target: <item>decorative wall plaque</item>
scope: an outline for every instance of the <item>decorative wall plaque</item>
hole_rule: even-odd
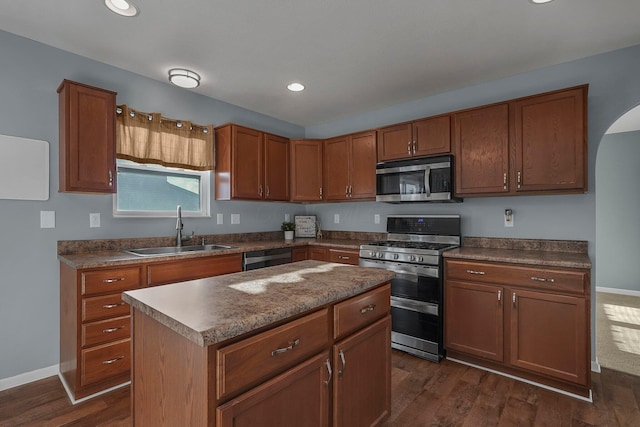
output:
[[[316,237],[316,215],[307,215],[305,216],[294,216],[295,230],[295,237]]]

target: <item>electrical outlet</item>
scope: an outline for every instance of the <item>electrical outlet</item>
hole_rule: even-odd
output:
[[[505,209],[504,216],[504,227],[514,227],[515,216],[512,210],[510,209]]]
[[[380,224],[380,215],[378,214],[374,214],[374,224]]]
[[[217,213],[217,224],[220,225],[224,223],[224,215],[221,213]]]
[[[289,222],[290,222],[290,214],[288,213],[287,212],[284,216],[284,221]]]
[[[340,214],[334,214],[334,223],[336,224],[340,223]]]
[[[231,214],[231,224],[240,224],[240,214]]]
[[[55,228],[55,211],[40,211],[40,228]]]
[[[99,228],[101,225],[101,220],[100,213],[90,213],[90,228]]]

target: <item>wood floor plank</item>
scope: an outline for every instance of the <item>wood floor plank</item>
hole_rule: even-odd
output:
[[[508,427],[517,426],[533,426],[537,407],[535,405],[510,396],[507,401],[499,421],[498,426]]]

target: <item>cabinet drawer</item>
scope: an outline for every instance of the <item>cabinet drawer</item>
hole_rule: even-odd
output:
[[[255,385],[317,353],[327,346],[329,340],[328,309],[324,309],[299,319],[220,349],[216,353],[217,363],[219,375],[217,381],[217,398],[222,399],[250,385]]]
[[[130,306],[121,300],[121,293],[114,294],[96,297],[82,298],[82,321],[84,322],[114,317],[119,316],[128,315],[130,311]]]
[[[359,259],[359,251],[344,250],[334,249],[329,249],[329,257],[328,261],[331,262],[347,264],[354,265],[358,265]]]
[[[95,347],[81,351],[82,366],[81,377],[81,385],[83,386],[125,373],[130,370],[131,362],[130,354],[131,350],[130,345],[130,339],[126,339],[120,341]]]
[[[82,347],[88,347],[94,345],[127,338],[130,338],[130,332],[131,316],[124,316],[118,318],[94,322],[82,325],[82,336],[81,341]]]
[[[500,264],[446,260],[446,277],[450,278],[516,286],[557,291],[570,292],[584,295],[588,272],[584,271],[556,268],[534,267],[528,267]]]
[[[388,284],[335,305],[334,308],[334,338],[340,338],[373,322],[378,319],[390,314],[390,285]]]
[[[82,295],[87,295],[105,293],[135,289],[140,286],[140,267],[133,267],[129,268],[113,269],[103,270],[82,272],[81,277],[81,291]]]

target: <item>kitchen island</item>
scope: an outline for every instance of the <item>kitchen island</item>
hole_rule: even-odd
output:
[[[304,261],[263,269],[125,292],[122,297],[132,309],[132,396],[134,425],[240,426],[245,425],[311,426],[342,425],[377,425],[387,418],[390,408],[390,291],[388,282],[394,274],[385,270],[314,261]]]

